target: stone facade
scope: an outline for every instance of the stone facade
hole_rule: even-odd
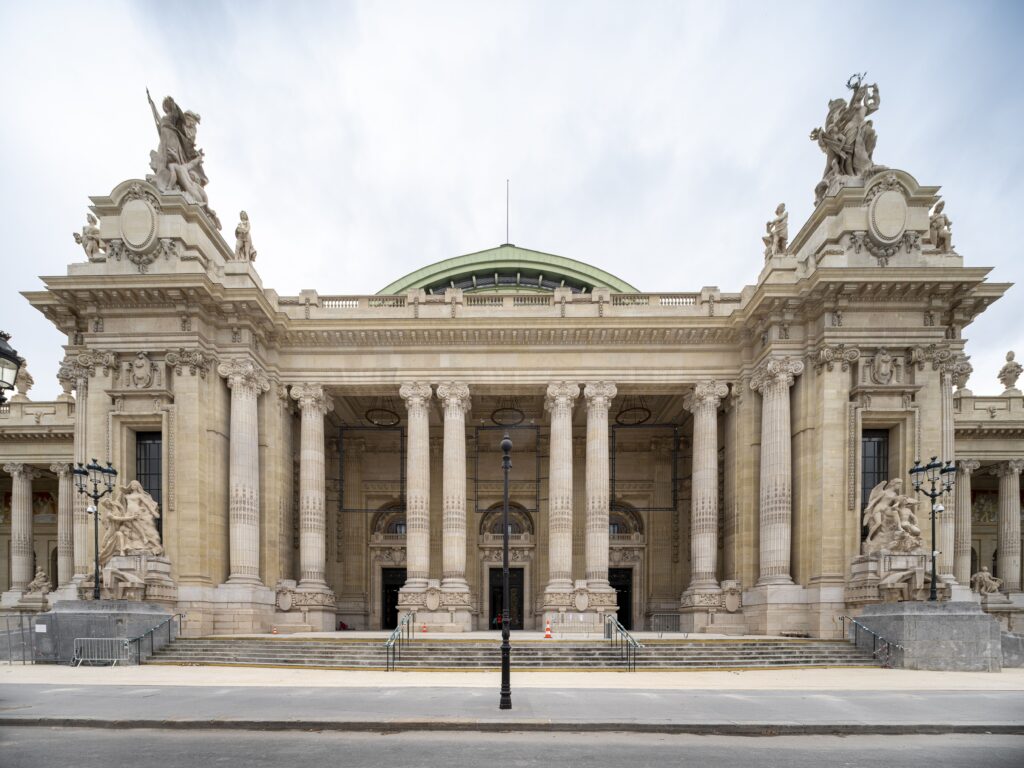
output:
[[[1019,472],[1024,458],[1024,406],[1012,357],[1000,375],[1005,393],[977,398],[966,387],[965,331],[976,316],[1009,289],[954,251],[936,188],[871,160],[870,121],[844,134],[832,113],[817,135],[829,163],[813,213],[791,238],[784,205],[770,226],[758,282],[738,291],[640,292],[617,277],[572,260],[506,245],[420,270],[372,296],[279,294],[261,284],[250,242],[231,248],[202,189],[170,161],[93,199],[85,258],[25,297],[66,335],[58,401],[34,402],[23,392],[0,412],[2,584],[6,604],[15,604],[38,567],[50,574],[51,601],[79,599],[92,567],[91,520],[72,490],[66,466],[96,457],[135,480],[139,434],[159,434],[163,546],[187,633],[385,627],[406,611],[434,629],[463,630],[490,628],[497,608],[489,579],[500,563],[500,434],[508,428],[513,441],[511,565],[521,583],[511,613],[525,628],[595,626],[610,612],[634,628],[649,627],[659,613],[677,614],[688,630],[839,636],[837,617],[920,587],[918,560],[863,559],[864,434],[881,431],[887,438],[886,480],[905,478],[915,459],[935,455],[958,462],[958,489],[936,521],[942,594],[966,598],[969,578],[984,565],[1003,581],[999,596],[975,597],[1008,628],[1022,626]],[[850,106],[877,99],[877,87],[854,83]],[[932,547],[926,509],[919,508],[925,553]]]

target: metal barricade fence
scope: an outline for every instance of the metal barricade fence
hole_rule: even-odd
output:
[[[125,664],[138,663],[138,659],[133,652],[133,640],[126,638],[74,638],[74,656],[72,666],[79,666],[83,664],[102,663],[113,665],[120,663]]]
[[[34,663],[35,651],[35,640],[32,614],[20,613],[0,615],[0,661],[5,661],[10,665],[15,663],[28,664]]]

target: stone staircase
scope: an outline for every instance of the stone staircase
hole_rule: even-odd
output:
[[[777,639],[697,640],[647,640],[637,654],[635,668],[646,670],[694,670],[817,667],[877,667],[879,662],[846,641]],[[253,666],[362,670],[382,670],[385,665],[384,644],[382,640],[271,638],[182,638],[159,650],[146,664]],[[620,670],[626,666],[618,650],[607,641],[512,641],[512,662],[515,669]],[[500,667],[499,640],[439,640],[417,639],[403,645],[397,668],[403,670],[492,670]]]

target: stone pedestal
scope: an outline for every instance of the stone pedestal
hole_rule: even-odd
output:
[[[146,553],[133,554],[119,555],[112,556],[103,567],[101,573],[101,598],[112,600],[133,600],[173,607],[177,601],[177,587],[171,576],[171,562],[166,556],[157,556]]]
[[[900,667],[908,669],[999,672],[1002,666],[1002,643],[999,622],[983,612],[978,604],[973,602],[919,602],[915,601],[866,606],[858,621],[890,642],[900,644],[904,650],[895,657]],[[871,638],[862,632],[859,639],[862,645],[871,643]]]
[[[805,588],[796,584],[760,584],[743,592],[744,615],[750,632],[754,634],[804,636],[810,636],[811,632],[807,610],[807,597]]]
[[[414,628],[417,633],[428,632],[462,632],[471,630],[473,618],[469,594],[462,592],[450,592],[443,589],[440,580],[429,579],[425,590],[421,592],[400,592],[398,608],[400,618],[409,613],[414,613]]]
[[[213,593],[214,612],[213,631],[217,634],[240,634],[265,633],[271,630],[275,605],[275,596],[272,590],[263,585],[237,584],[228,582],[217,586]]]

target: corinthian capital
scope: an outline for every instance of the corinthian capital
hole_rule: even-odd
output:
[[[62,478],[71,472],[71,465],[67,463],[54,463],[50,465],[49,470],[59,478]]]
[[[1019,460],[1010,460],[998,465],[995,469],[995,474],[1002,476],[1019,475],[1024,468],[1024,460],[1017,459]]]
[[[40,477],[40,473],[38,469],[30,465],[22,463],[7,463],[3,465],[3,470],[15,478],[25,477],[31,481]]]
[[[793,385],[795,378],[803,372],[804,364],[801,360],[788,357],[771,358],[761,363],[755,371],[750,383],[750,388],[763,394],[766,389],[773,385],[784,385],[788,388]]]
[[[470,410],[471,402],[470,392],[468,387],[465,383],[451,382],[446,382],[438,385],[437,390],[437,396],[442,402],[446,410],[451,409],[466,413]]]
[[[270,382],[264,371],[255,362],[248,358],[237,358],[220,363],[217,368],[218,374],[225,379],[230,389],[240,388],[245,389],[251,388],[256,396],[269,390]]]
[[[957,461],[957,465],[958,469],[967,475],[971,475],[972,473],[980,468],[980,461],[973,459],[964,459]]]
[[[308,410],[319,411],[322,415],[331,410],[335,407],[332,398],[326,394],[322,385],[307,383],[292,385],[290,395],[292,399],[296,400],[300,409],[304,411]]]
[[[584,396],[590,409],[600,409],[607,410],[617,393],[616,385],[610,382],[600,381],[594,382],[586,383],[584,387]]]
[[[717,410],[722,400],[729,392],[728,385],[724,382],[712,380],[708,380],[695,385],[692,395],[685,400],[685,407],[692,412],[696,412],[701,407],[707,405]]]
[[[429,384],[420,382],[412,382],[401,384],[399,392],[400,396],[405,402],[408,410],[426,407],[432,396],[432,391]]]
[[[578,384],[569,382],[562,381],[552,383],[548,385],[546,393],[545,407],[547,411],[552,411],[558,408],[572,408],[575,400],[580,396],[580,388]]]

